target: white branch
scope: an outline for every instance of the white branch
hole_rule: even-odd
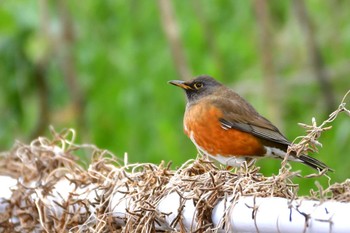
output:
[[[306,200],[298,200],[290,201],[286,199],[275,197],[263,198],[248,196],[241,197],[235,202],[230,201],[234,197],[228,197],[227,200],[221,200],[214,208],[212,214],[212,220],[215,228],[219,228],[218,231],[239,232],[260,232],[258,233],[287,232],[293,233],[302,232],[315,232],[319,233],[326,232],[338,233],[343,232],[350,232],[350,222],[348,216],[350,209],[350,203],[342,203],[333,201],[329,201],[322,203],[318,201]],[[176,193],[172,193],[161,201],[158,208],[163,212],[173,212],[166,219],[166,223],[170,224],[178,213],[177,212],[179,205],[180,196]],[[192,222],[193,216],[195,216],[195,209],[191,200],[188,200],[183,211],[184,220],[184,224],[187,230],[195,227],[196,222]],[[225,220],[225,229],[220,228]],[[225,212],[228,216],[225,218]]]
[[[266,198],[249,196],[241,197],[236,201],[231,195],[225,199],[218,202],[213,209],[212,214],[213,227],[219,232],[255,232],[264,233],[281,232],[300,233],[304,232],[308,233],[315,232],[320,233],[327,232],[337,233],[346,232],[350,232],[350,222],[348,213],[350,212],[350,203],[344,203],[332,201],[327,201],[323,202],[301,199],[291,201],[283,198],[273,197]],[[196,230],[196,209],[193,200],[186,196],[188,192],[180,195],[176,192],[172,192],[158,202],[157,211],[166,215],[156,226],[157,229],[168,230],[176,230],[180,231],[180,223],[182,220],[182,226],[188,231]],[[96,191],[96,186],[92,185],[82,188],[77,188],[67,180],[63,179],[56,184],[51,196],[32,195],[33,199],[39,199],[52,207],[51,213],[59,211],[63,208],[58,205],[64,203],[65,199],[74,194],[75,198],[86,199],[92,201],[102,195],[101,191]],[[126,210],[132,211],[135,205],[132,198],[125,194],[125,187],[115,191],[113,196],[109,203],[109,211],[115,219],[115,223],[121,226],[125,224],[125,221],[130,215]],[[16,180],[5,176],[0,176],[0,182],[3,186],[0,195],[0,199],[5,200],[10,200],[11,196],[11,191],[17,183]],[[0,207],[1,215],[5,210],[6,206],[2,203]],[[176,217],[182,216],[180,222],[176,222]],[[94,208],[89,208],[90,213],[96,211]],[[90,217],[88,221],[93,221],[94,217]],[[181,210],[181,215],[178,214],[179,210]],[[41,193],[39,189],[36,193]],[[73,210],[68,211],[77,211],[77,209]],[[184,203],[180,203],[182,199]],[[184,204],[184,208],[180,207]]]

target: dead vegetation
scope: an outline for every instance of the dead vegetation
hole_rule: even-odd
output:
[[[13,193],[11,199],[2,201],[6,204],[6,210],[0,214],[0,228],[5,232],[109,232],[153,232],[164,224],[164,219],[169,213],[160,212],[157,207],[161,200],[174,191],[180,195],[182,204],[178,210],[179,214],[170,225],[162,229],[170,231],[177,226],[181,228],[183,220],[181,214],[185,200],[192,200],[196,210],[196,227],[193,231],[201,232],[212,227],[211,216],[213,208],[218,201],[228,197],[232,197],[231,203],[243,196],[270,197],[280,197],[292,200],[298,197],[298,184],[293,183],[293,177],[300,176],[299,172],[293,172],[285,162],[278,175],[266,177],[259,173],[259,168],[251,164],[229,171],[217,166],[206,158],[199,158],[188,161],[175,171],[170,169],[170,164],[162,163],[158,165],[148,163],[128,164],[126,155],[123,161],[116,157],[108,151],[99,149],[92,145],[74,145],[75,131],[70,129],[58,133],[52,130],[52,139],[40,137],[28,145],[17,142],[12,150],[1,154],[0,167],[0,174],[10,176],[17,179],[18,185],[12,189]],[[301,153],[312,149],[314,152],[319,144],[317,140],[322,132],[331,128],[327,124],[332,122],[340,112],[346,112],[350,117],[350,111],[345,108],[345,97],[337,110],[331,114],[329,119],[318,126],[314,120],[311,126],[304,125],[308,132],[307,136],[300,138],[300,142],[290,149]],[[330,199],[342,202],[350,202],[350,181],[347,180],[340,184],[335,184],[324,190],[320,189],[311,196],[322,201]],[[116,196],[128,203],[125,214],[118,213],[114,201]],[[92,158],[88,168],[84,168],[78,158],[81,153],[87,154]],[[64,193],[60,187],[69,187],[71,191]],[[62,180],[66,182],[68,186],[58,186]]]

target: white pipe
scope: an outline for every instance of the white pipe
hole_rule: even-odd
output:
[[[275,232],[294,233],[302,232],[309,233],[346,233],[350,232],[350,203],[345,203],[333,201],[326,201],[322,203],[317,201],[299,199],[291,201],[283,198],[273,197],[268,198],[247,196],[241,197],[236,201],[232,201],[233,197],[229,196],[224,200],[220,200],[213,209],[212,214],[212,219],[214,227],[220,232],[248,232],[271,233]],[[179,222],[174,227],[172,224],[178,215],[178,211],[181,210],[182,224],[186,231],[195,230],[197,225],[195,220],[196,210],[192,199],[188,199],[184,201],[184,208],[181,208],[181,198],[179,194],[175,192],[171,192],[160,201],[157,207],[157,211],[168,214],[164,218],[156,228],[164,230],[181,230]],[[71,183],[66,180],[62,180],[56,184],[51,196],[44,197],[39,195],[32,195],[33,199],[39,198],[52,206],[52,213],[60,214],[61,207],[55,206],[56,202],[60,203],[70,196],[70,192],[77,192],[75,196],[79,198],[93,200],[98,196],[102,194],[101,191],[95,192],[96,186],[92,185],[86,187],[82,189],[76,189]],[[135,204],[130,197],[126,196],[123,188],[118,188],[111,199],[109,209],[115,218],[116,223],[121,226],[125,224],[125,220],[128,216],[126,209],[132,210]],[[5,176],[0,176],[0,182],[2,185],[2,190],[0,193],[0,199],[5,200],[10,200],[12,193],[11,188],[14,188],[17,182],[16,180]],[[3,213],[6,206],[0,206],[0,212]],[[190,193],[185,193],[180,195],[187,198]],[[223,221],[225,221],[225,229],[222,228]],[[94,212],[95,209],[90,207],[90,211]],[[93,221],[90,217],[89,221]]]

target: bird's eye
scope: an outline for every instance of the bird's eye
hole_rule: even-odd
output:
[[[200,89],[203,87],[203,83],[199,82],[194,84],[195,89],[199,90]]]

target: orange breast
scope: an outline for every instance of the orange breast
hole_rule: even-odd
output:
[[[213,106],[193,105],[185,111],[184,125],[185,133],[199,146],[211,155],[233,156],[261,156],[265,154],[266,150],[258,138],[248,133],[233,129],[222,129],[219,119],[222,118],[222,112]]]

